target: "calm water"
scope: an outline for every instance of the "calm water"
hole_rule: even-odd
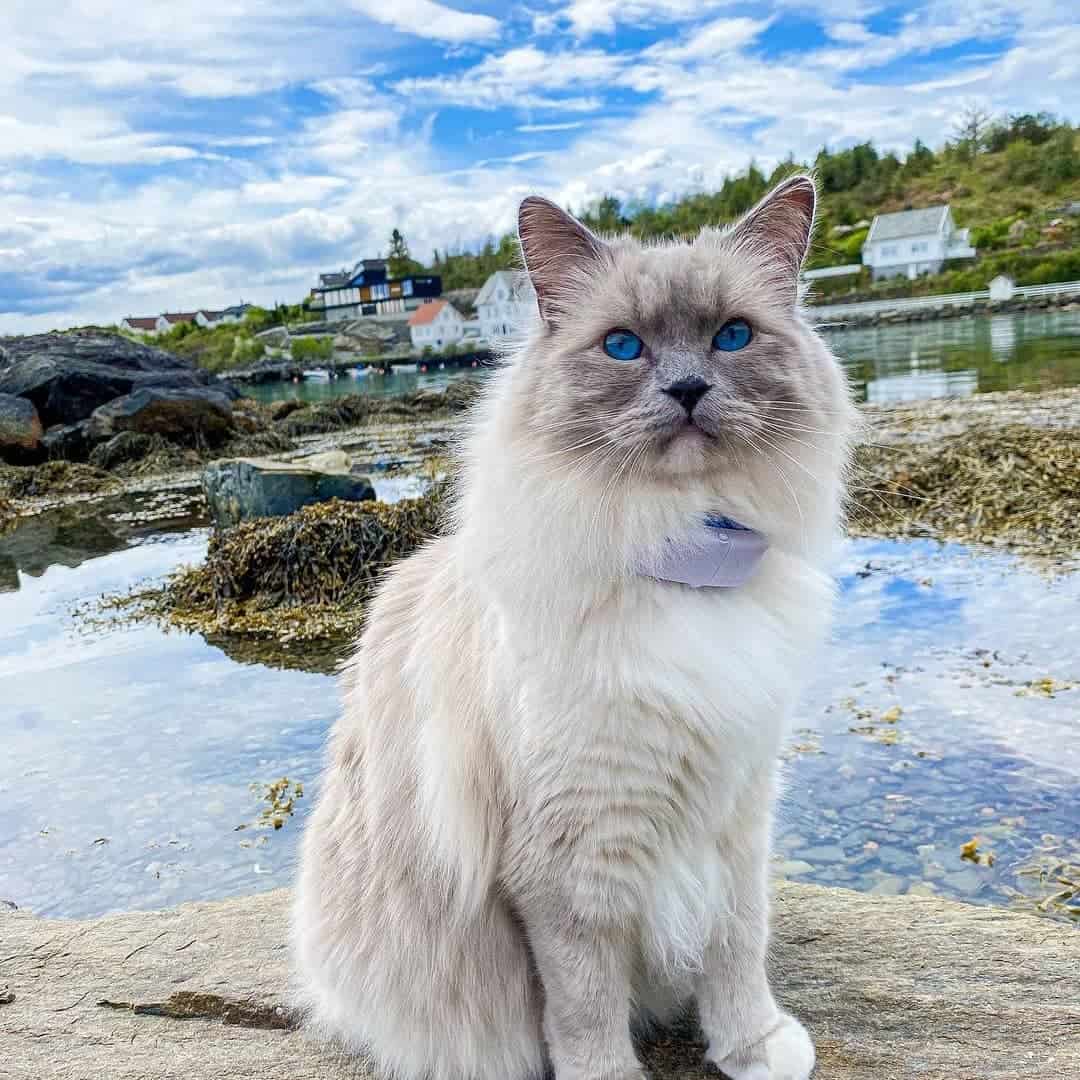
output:
[[[298,832],[317,786],[321,747],[338,707],[326,660],[278,650],[271,665],[197,637],[147,626],[98,625],[75,615],[102,594],[121,592],[203,557],[208,535],[188,494],[154,495],[137,509],[154,513],[151,525],[120,501],[41,515],[0,539],[0,898],[51,915],[78,916],[242,893],[286,884],[291,876]],[[1009,558],[923,543],[854,541],[838,570],[842,588],[836,635],[796,718],[777,845],[777,872],[800,879],[889,893],[914,889],[986,902],[1009,903],[1012,891],[1039,892],[1037,879],[1016,872],[1046,847],[1080,861],[1080,653],[1063,645],[1080,640],[1080,575],[1051,578]],[[873,401],[1080,384],[1080,312],[953,320],[829,334],[863,396]],[[440,387],[457,371],[259,388],[260,395],[317,398],[348,392],[396,393],[421,386]],[[265,786],[284,776],[304,784],[305,797],[280,832],[259,825]],[[414,493],[416,477],[378,468],[395,447],[368,435],[351,452],[370,455],[381,498]],[[975,838],[994,865],[962,860],[960,846]]]
[[[826,331],[827,338],[847,368],[860,400],[882,403],[1014,389],[1035,390],[1080,385],[1080,311],[1045,313],[1035,312],[959,318],[872,328]],[[253,388],[250,392],[264,400],[296,397],[308,400],[321,400],[347,393],[392,394],[421,387],[440,388],[463,372],[455,370],[424,374],[397,372],[390,376],[371,375],[320,382],[273,384]]]
[[[122,591],[203,556],[207,532],[178,516],[165,520],[165,533],[140,529],[116,506],[112,512],[51,514],[0,539],[0,697],[4,739],[0,763],[0,898],[51,915],[79,916],[260,890],[290,881],[299,829],[315,792],[323,739],[338,709],[335,685],[327,675],[238,661],[201,638],[144,625],[93,627],[72,614],[99,594]],[[796,878],[882,892],[930,891],[987,902],[1006,902],[1005,889],[1024,885],[1014,872],[1048,834],[1077,838],[1080,795],[1080,689],[1030,693],[1032,679],[1080,680],[1080,658],[1061,643],[1080,640],[1080,575],[1049,579],[1009,559],[927,544],[856,541],[839,567],[842,593],[836,637],[799,712],[778,839],[778,871]],[[263,786],[285,776],[304,785],[306,798],[280,831],[258,827]],[[960,846],[975,837],[997,856],[993,868],[961,860]]]

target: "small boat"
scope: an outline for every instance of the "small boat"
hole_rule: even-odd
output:
[[[311,369],[303,371],[304,380],[312,381],[329,382],[331,377],[329,371],[322,369]]]
[[[368,369],[363,367],[357,367],[349,370],[349,374],[351,378],[356,379],[365,378],[368,374]]]

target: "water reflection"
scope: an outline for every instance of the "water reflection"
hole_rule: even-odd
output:
[[[1080,311],[1033,312],[958,318],[827,331],[826,336],[835,352],[845,363],[860,399],[878,403],[1013,389],[1047,389],[1060,386],[1080,385]]]
[[[861,399],[878,402],[968,394],[1011,389],[1043,389],[1080,384],[1080,311],[1054,311],[953,318],[825,331],[825,336],[844,363]],[[450,379],[466,376],[484,378],[484,372],[450,369],[425,374],[399,370],[388,376],[372,374],[359,378],[344,377],[328,382],[307,381],[250,387],[247,392],[266,401],[288,398],[317,401],[352,393],[397,394],[418,389],[442,389]]]
[[[78,916],[121,908],[147,908],[277,886],[290,880],[296,839],[309,799],[279,833],[249,828],[262,808],[256,786],[289,775],[314,794],[325,734],[338,709],[336,689],[322,662],[286,648],[266,668],[257,653],[224,652],[212,642],[140,624],[87,631],[71,618],[72,607],[102,592],[118,592],[202,557],[208,533],[198,530],[129,540],[130,545],[70,566],[53,565],[0,599],[0,682],[5,750],[0,766],[5,828],[0,834],[0,897],[50,914]],[[803,879],[880,891],[934,888],[943,894],[1001,902],[1000,888],[1043,833],[1075,833],[1080,784],[1080,737],[1075,728],[1080,688],[1047,697],[1024,689],[1041,676],[1080,680],[1076,655],[1064,655],[1060,643],[1080,639],[1080,575],[1048,580],[1013,561],[925,543],[853,542],[840,570],[842,592],[836,637],[801,708],[778,837],[784,873]],[[988,836],[999,857],[994,868],[961,862],[960,846],[976,834]],[[899,706],[892,723],[880,718]]]

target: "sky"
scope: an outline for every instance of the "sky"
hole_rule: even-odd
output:
[[[1080,22],[1063,0],[791,0],[752,4],[714,0],[452,0],[344,0],[313,5],[282,0],[4,0],[0,7],[0,333],[18,333],[241,302],[298,302],[322,272],[385,251],[391,228],[401,228],[415,256],[426,262],[434,249],[468,250],[513,228],[516,204],[533,191],[580,209],[604,194],[659,203],[714,186],[755,159],[765,170],[790,154],[809,160],[823,143],[835,150],[871,137],[881,149],[907,150],[916,137],[936,147],[947,138],[959,109],[975,103],[996,112],[1045,110],[1080,120]]]

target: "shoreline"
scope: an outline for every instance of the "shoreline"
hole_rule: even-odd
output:
[[[805,308],[819,329],[839,330],[883,326],[971,317],[1029,313],[1040,311],[1080,311],[1080,294],[1063,294],[1029,299],[1013,299],[1005,301],[978,300],[965,304],[940,304],[921,307],[905,307],[920,297],[913,296],[882,299],[869,298],[844,302],[810,304]],[[814,318],[815,312],[822,309],[830,311],[827,318],[820,321]],[[859,311],[862,306],[872,304],[878,308],[873,311]],[[890,308],[884,306],[894,302],[901,306]],[[846,307],[852,309],[846,313],[839,309]]]

